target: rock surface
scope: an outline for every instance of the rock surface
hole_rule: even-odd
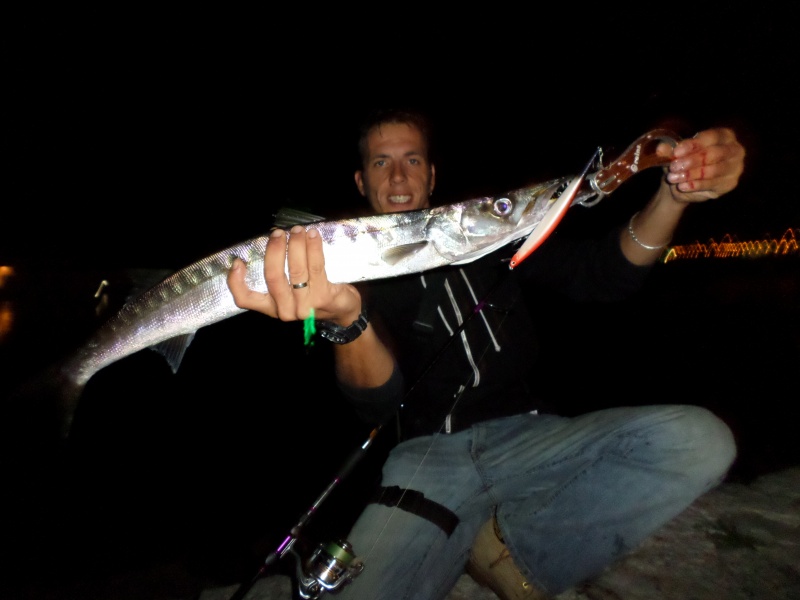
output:
[[[699,499],[682,514],[648,539],[641,547],[593,581],[562,593],[555,600],[784,600],[800,598],[800,466],[764,475],[747,485],[733,482],[726,483]],[[290,579],[283,576],[273,576],[257,581],[247,594],[246,600],[292,600]],[[491,591],[478,585],[469,576],[463,575],[446,600],[498,600]],[[198,600],[228,600],[238,586],[204,590]]]

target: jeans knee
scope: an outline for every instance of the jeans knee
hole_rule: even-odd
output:
[[[688,406],[686,416],[689,422],[696,446],[698,464],[705,472],[706,476],[712,484],[721,481],[725,476],[736,458],[737,450],[735,439],[730,427],[720,418],[706,408],[694,406]]]

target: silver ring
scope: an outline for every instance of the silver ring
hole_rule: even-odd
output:
[[[308,286],[308,281],[306,281],[306,282],[294,284],[291,284],[293,289],[300,289],[304,288]]]

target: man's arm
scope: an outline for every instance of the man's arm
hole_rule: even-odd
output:
[[[620,240],[622,252],[631,263],[638,265],[646,265],[654,263],[660,255],[660,250],[669,243],[686,208],[689,204],[718,198],[735,188],[744,168],[745,149],[738,141],[733,130],[726,128],[716,128],[700,132],[692,138],[681,141],[674,149],[669,144],[661,144],[657,150],[660,155],[673,157],[664,179],[654,196],[644,208],[632,217],[628,227],[622,230]]]

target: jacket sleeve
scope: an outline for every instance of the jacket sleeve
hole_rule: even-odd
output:
[[[405,388],[405,381],[396,361],[391,376],[382,386],[368,388],[354,387],[339,381],[338,385],[344,397],[351,405],[359,418],[369,425],[381,424],[396,413],[404,396]]]
[[[581,302],[588,301],[611,302],[624,300],[642,288],[652,266],[639,266],[629,262],[622,252],[619,242],[620,228],[613,228],[607,235],[595,240],[583,239],[577,240],[559,236],[555,231],[530,258],[526,269],[526,263],[522,264],[524,278],[533,279],[562,293],[572,300]]]

